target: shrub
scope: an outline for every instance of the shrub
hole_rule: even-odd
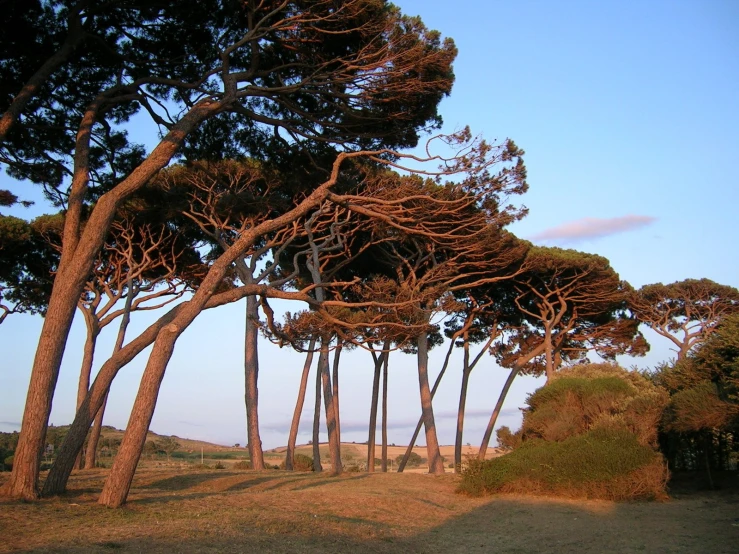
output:
[[[412,467],[419,466],[423,463],[424,459],[418,454],[414,452],[411,452],[408,459],[407,466]],[[403,458],[403,455],[399,455],[395,460],[398,465],[400,464]]]
[[[357,473],[361,472],[361,469],[359,465],[355,464],[352,464],[345,467],[345,471],[349,473]]]
[[[296,471],[313,471],[313,458],[304,454],[295,454],[294,456],[293,469]],[[276,464],[273,469],[286,469],[286,465],[284,461],[278,466]],[[269,466],[265,463],[265,467]]]
[[[551,494],[572,497],[583,497],[616,500],[664,498],[667,472],[661,455],[648,446],[640,443],[632,432],[623,426],[619,428],[597,428],[586,433],[557,442],[538,439],[526,441],[514,451],[501,457],[483,461],[471,459],[463,473],[459,490],[470,495],[477,495],[504,492]]]
[[[11,471],[13,466],[14,456],[13,455],[6,457],[4,460],[4,464],[5,468],[7,471]]]
[[[219,461],[217,461],[213,468],[217,470],[226,469],[226,466],[221,462]]]
[[[237,462],[232,465],[232,469],[243,470],[250,470],[251,466],[250,462],[246,460],[242,460],[242,461]],[[268,464],[265,464],[265,468],[266,466]]]

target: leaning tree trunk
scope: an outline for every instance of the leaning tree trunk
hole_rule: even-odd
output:
[[[367,468],[367,472],[373,473],[374,471],[376,425],[379,394],[379,382],[381,373],[381,369],[386,353],[382,352],[378,358],[373,349],[372,353],[374,362],[374,371],[369,423],[368,435]]]
[[[441,474],[445,472],[438,442],[432,404],[432,398],[428,378],[428,336],[426,332],[422,332],[417,339],[418,355],[417,353],[419,384],[422,410],[427,446],[427,453],[429,473],[434,474]]]
[[[546,374],[546,384],[550,383],[554,373],[553,349],[552,338],[552,334],[551,329],[548,324],[545,329],[545,352]]]
[[[411,453],[424,422],[424,415],[422,413],[409,443],[401,461],[398,466],[397,471],[399,473],[403,472]],[[435,381],[431,394],[431,398],[433,399],[440,384],[441,380],[445,373],[449,363],[450,358],[454,345],[455,339],[452,339],[446,354],[444,363]]]
[[[313,336],[310,341],[303,369],[298,395],[290,429],[286,452],[285,467],[288,470],[294,470],[294,454],[300,419],[304,403],[310,369],[312,362],[314,349],[316,340]]]
[[[322,373],[320,365],[320,358],[316,371],[315,397],[313,426],[313,468],[314,472],[322,472],[321,456],[320,449],[320,425],[321,403],[321,395]]]
[[[492,434],[495,424],[500,413],[504,402],[511,385],[518,373],[520,368],[519,366],[515,366],[511,371],[502,389],[495,407],[487,426],[478,454],[478,460],[484,460],[485,458],[487,449],[492,436]]]
[[[246,313],[245,348],[245,397],[247,428],[247,438],[252,470],[264,470],[264,458],[259,430],[258,409],[258,347],[259,319],[257,297],[248,295]]]
[[[105,409],[107,405],[108,395],[106,394],[103,404],[96,415],[93,424],[85,453],[84,469],[92,469],[96,467],[97,447],[101,434]]]
[[[388,378],[389,349],[390,345],[389,342],[386,342],[384,347],[385,353],[383,368],[382,410],[381,433],[382,433],[381,468],[382,472],[387,472],[388,468],[387,467],[388,444],[387,435],[387,418]]]
[[[146,366],[123,439],[108,477],[105,483],[98,502],[109,507],[118,507],[125,503],[146,439],[147,433],[153,416],[160,387],[177,339],[183,330],[173,326],[168,326],[158,336]]]
[[[469,362],[469,343],[468,336],[465,332],[463,348],[464,349],[463,360],[462,380],[460,394],[457,421],[454,456],[454,469],[455,473],[460,473],[462,464],[462,447],[464,418],[468,385],[471,372],[471,368]]]
[[[337,429],[336,410],[332,390],[331,377],[329,367],[329,344],[330,338],[326,337],[321,339],[320,351],[318,365],[322,378],[326,423],[328,435],[329,453],[332,466],[332,475],[340,475],[342,471],[342,466],[340,450],[340,445],[338,441]]]

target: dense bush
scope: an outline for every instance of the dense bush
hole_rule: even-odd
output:
[[[313,471],[313,458],[307,455],[298,453],[294,455],[293,468],[296,471]],[[274,466],[275,469],[285,469],[286,467],[284,460],[279,466]],[[264,466],[268,468],[268,463]]]
[[[411,452],[408,459],[407,464],[408,467],[413,467],[420,466],[424,462],[424,458],[423,458],[418,454],[414,452]],[[400,464],[403,458],[403,455],[399,455],[395,460],[398,465]]]
[[[247,470],[251,469],[251,465],[249,461],[245,460],[244,460],[237,462],[232,465],[232,469],[243,470]]]
[[[521,430],[515,434],[506,428],[499,431],[498,435],[501,445],[512,450],[509,454],[488,461],[472,461],[464,472],[460,491],[470,494],[505,492],[522,492],[611,499],[655,498],[664,496],[667,473],[663,459],[656,449],[658,423],[668,399],[667,393],[638,373],[627,371],[613,364],[587,364],[560,371],[552,381],[529,396]]]
[[[661,455],[648,446],[639,443],[634,434],[625,428],[600,428],[556,442],[537,439],[526,441],[514,451],[501,457],[485,461],[471,460],[463,475],[460,491],[473,495],[507,492],[550,494],[560,496],[598,498],[616,500],[647,498],[659,498],[664,496],[667,473]]]

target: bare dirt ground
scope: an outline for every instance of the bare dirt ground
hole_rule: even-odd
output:
[[[727,492],[686,494],[665,502],[641,503],[618,503],[583,500],[559,500],[520,496],[470,498],[455,493],[457,477],[450,474],[437,477],[421,474],[347,474],[337,478],[325,474],[295,473],[274,470],[261,472],[221,470],[142,468],[136,476],[128,504],[120,510],[104,509],[95,503],[108,469],[74,473],[67,495],[34,503],[0,502],[0,552],[274,552],[278,553],[311,552],[391,553],[404,552],[716,552],[735,553],[739,544],[739,495]],[[0,474],[0,483],[8,476]]]

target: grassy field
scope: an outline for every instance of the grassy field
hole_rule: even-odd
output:
[[[274,470],[260,472],[143,466],[137,473],[127,506],[118,510],[104,509],[95,503],[108,469],[74,473],[66,495],[33,503],[9,502],[0,503],[0,552],[348,552],[359,553],[438,552],[735,552],[739,539],[739,497],[728,493],[694,494],[658,503],[614,503],[599,501],[568,501],[519,496],[471,498],[456,494],[457,477],[451,474],[436,477],[424,474],[349,474],[336,478],[325,474],[296,473]],[[8,476],[0,473],[0,483]]]

